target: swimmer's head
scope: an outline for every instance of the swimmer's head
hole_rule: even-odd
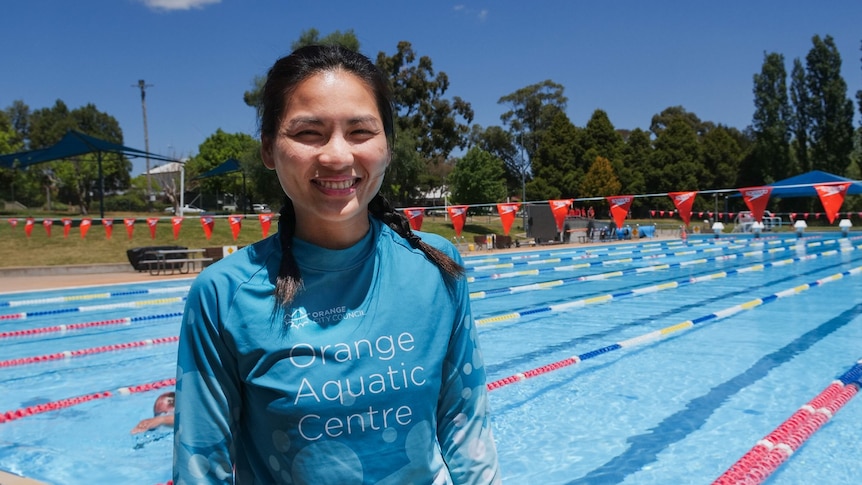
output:
[[[153,410],[155,416],[167,414],[173,414],[174,412],[175,392],[166,392],[158,397],[155,402]]]

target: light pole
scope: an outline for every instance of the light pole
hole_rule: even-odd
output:
[[[146,84],[144,80],[139,80],[137,86],[140,88],[143,117],[144,139],[146,155],[145,154],[146,166],[147,194],[148,206],[150,211],[154,210],[152,206],[154,197],[153,198],[152,183],[150,173],[150,165],[149,152],[148,133],[147,118],[145,97],[147,87],[151,87],[154,85]]]

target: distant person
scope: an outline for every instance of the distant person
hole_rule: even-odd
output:
[[[470,306],[469,290],[458,250],[443,237],[412,230],[406,216],[378,194],[393,155],[394,124],[389,81],[368,57],[338,46],[307,46],[277,61],[266,75],[259,112],[262,162],[273,171],[285,195],[277,233],[242,249],[204,270],[191,285],[180,331],[177,365],[177,398],[173,482],[177,484],[206,483],[279,484],[498,484],[501,479],[489,412],[485,370]]]
[[[166,426],[173,427],[174,423],[175,392],[167,392],[160,395],[154,403],[153,412],[154,417],[145,419],[139,422],[131,431],[132,434],[142,433],[162,426]]]

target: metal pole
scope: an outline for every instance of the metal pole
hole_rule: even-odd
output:
[[[144,138],[146,155],[145,154],[146,166],[147,193],[148,207],[151,212],[152,211],[153,193],[150,172],[149,146],[148,137],[147,115],[145,99],[147,87],[152,87],[152,84],[146,84],[144,80],[139,80],[137,87],[139,87],[141,92],[141,98],[143,117]]]

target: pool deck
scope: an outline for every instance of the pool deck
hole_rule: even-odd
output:
[[[125,283],[145,282],[159,280],[193,278],[198,273],[165,275],[150,275],[147,271],[142,272],[134,271],[128,264],[122,265],[106,264],[108,265],[88,265],[86,269],[73,266],[41,267],[25,268],[20,267],[12,268],[0,268],[0,293],[47,290],[51,289]],[[0,485],[6,485],[4,481],[0,481]]]
[[[0,485],[48,485],[43,482],[38,481],[22,477],[12,474],[0,470]]]

